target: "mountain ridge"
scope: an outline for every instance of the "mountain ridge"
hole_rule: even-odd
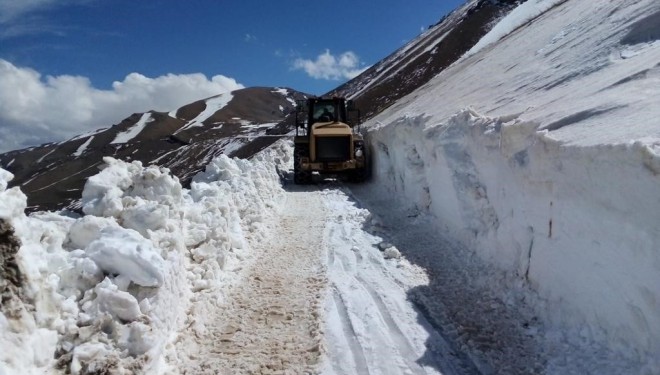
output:
[[[0,154],[0,165],[14,174],[11,186],[19,186],[28,195],[29,211],[67,209],[79,210],[78,202],[86,178],[95,174],[105,155],[128,161],[138,160],[144,164],[155,164],[168,169],[187,187],[192,176],[214,157],[222,153],[235,157],[248,158],[274,142],[276,137],[259,137],[259,135],[282,135],[294,130],[292,114],[296,100],[310,95],[287,88],[250,87],[192,102],[170,112],[151,111],[132,114],[117,124],[60,142]],[[510,12],[520,0],[471,0],[439,20],[420,35],[358,76],[325,94],[325,96],[345,96],[355,100],[365,119],[369,119],[423,84],[457,60],[487,33],[495,21]],[[211,113],[206,113],[208,101],[221,100],[223,95],[231,96],[229,102]],[[127,142],[121,142],[118,136],[129,137],[129,131],[134,133]],[[203,114],[200,124],[190,124]],[[140,120],[143,128],[135,129]]]

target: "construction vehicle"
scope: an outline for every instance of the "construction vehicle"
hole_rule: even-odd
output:
[[[361,133],[359,135],[360,113],[354,106],[353,102],[344,98],[335,97],[331,98],[310,98],[297,102],[296,113],[296,135],[294,139],[294,184],[307,184],[312,182],[312,176],[314,172],[324,175],[344,175],[354,182],[364,182],[368,176],[368,158],[366,145]]]

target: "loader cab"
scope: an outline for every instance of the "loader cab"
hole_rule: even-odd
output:
[[[296,120],[297,128],[304,131],[304,133],[308,133],[312,126],[318,123],[342,123],[352,127],[360,123],[360,115],[358,110],[354,108],[353,101],[335,97],[333,98],[311,98],[297,101]]]
[[[310,109],[309,114],[308,123],[312,125],[319,122],[339,122],[346,123],[347,121],[345,101],[343,99],[335,98],[333,99],[311,99],[309,103]]]

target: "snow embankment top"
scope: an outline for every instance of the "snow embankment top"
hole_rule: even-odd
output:
[[[527,1],[500,22],[502,30],[514,29],[506,37],[452,65],[428,83],[376,117],[372,123],[385,124],[408,115],[426,114],[431,117],[429,124],[441,123],[468,106],[485,116],[517,119],[535,123],[538,130],[548,130],[548,136],[565,144],[588,146],[641,142],[656,151],[660,146],[660,108],[657,104],[660,93],[660,23],[656,22],[660,13],[660,2],[649,0],[606,1],[595,3],[575,0],[564,1]],[[510,27],[527,18],[512,18],[518,14],[536,14],[525,10],[529,7],[546,10],[531,21],[516,28]]]

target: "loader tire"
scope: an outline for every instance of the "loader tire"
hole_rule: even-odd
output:
[[[309,153],[307,146],[303,146],[297,145],[294,149],[294,184],[307,184],[311,183],[311,178],[312,176],[311,171],[303,170],[302,167],[302,158],[307,157]]]

